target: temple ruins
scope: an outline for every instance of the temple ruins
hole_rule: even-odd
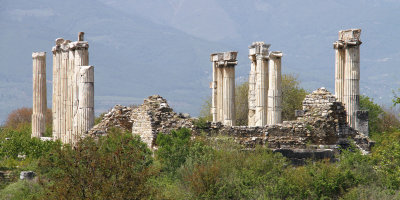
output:
[[[33,66],[33,96],[32,119],[32,137],[38,137],[38,138],[42,137],[45,131],[45,115],[47,108],[47,95],[46,90],[47,92],[46,83],[46,52],[32,52]]]
[[[249,58],[251,62],[249,77],[249,82],[248,105],[249,106],[248,121],[248,126],[260,126],[277,124],[282,122],[281,117],[281,61],[282,53],[277,51],[269,52],[270,44],[266,44],[263,42],[253,42],[249,49]]]
[[[361,29],[350,29],[348,30],[343,30],[339,31],[339,40],[334,43],[335,55],[335,95],[338,100],[344,104],[347,114],[347,121],[349,126],[367,135],[368,135],[368,112],[366,111],[359,110],[359,105],[360,89],[359,85],[360,77],[360,46],[362,43],[360,40]]]
[[[212,91],[212,104],[211,111],[213,119],[213,122],[221,122],[226,125],[234,126],[236,121],[235,116],[235,67],[237,64],[236,56],[237,58],[237,52],[226,52],[222,53],[217,53],[211,54],[211,60],[213,68],[213,81],[211,85]]]
[[[102,121],[94,127],[94,67],[89,65],[88,42],[84,41],[84,34],[79,32],[78,41],[72,42],[58,37],[53,53],[53,140],[59,139],[64,143],[75,143],[83,136],[104,136],[111,127],[118,127],[140,137],[151,149],[157,149],[156,139],[159,132],[168,134],[172,131],[183,127],[191,129],[193,138],[204,134],[211,137],[218,135],[228,135],[246,148],[253,148],[257,145],[266,145],[274,151],[280,152],[288,157],[305,159],[310,157],[333,158],[333,152],[338,150],[342,145],[348,145],[351,139],[355,141],[356,146],[367,154],[374,142],[368,138],[368,112],[360,110],[359,105],[360,56],[359,51],[361,29],[351,29],[339,32],[339,39],[334,45],[336,55],[335,66],[335,96],[322,87],[314,91],[304,99],[302,110],[296,110],[297,119],[292,121],[282,121],[282,76],[281,67],[282,51],[269,51],[270,45],[263,42],[254,42],[249,48],[250,69],[248,99],[248,126],[235,126],[235,67],[237,63],[237,52],[225,52],[211,54],[210,58],[213,70],[211,87],[212,91],[212,103],[211,108],[212,122],[196,126],[196,119],[191,118],[188,114],[178,114],[174,112],[165,99],[158,95],[154,95],[147,98],[142,105],[134,107],[115,106],[109,113],[105,114]],[[46,108],[45,53],[32,53],[33,63],[33,96],[32,137],[41,137],[44,132],[44,113]]]
[[[59,38],[56,39],[55,45],[52,49],[53,55],[53,90],[52,101],[53,129],[52,136],[54,140],[60,139],[64,143],[76,143],[82,135],[92,128],[94,124],[94,67],[89,65],[88,41],[84,41],[84,32],[78,33],[78,41],[73,42]],[[33,53],[34,76],[33,93],[33,103],[34,113],[31,119],[38,118],[43,111],[38,108],[46,109],[45,65],[46,59],[44,53]],[[45,128],[39,128],[44,121],[44,119],[39,123],[32,119],[32,123],[35,128],[32,133],[32,137],[41,137]],[[39,81],[36,77],[43,79]]]

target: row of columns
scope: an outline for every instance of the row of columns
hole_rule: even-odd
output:
[[[211,111],[213,119],[213,122],[221,122],[225,125],[234,126],[236,121],[235,114],[235,67],[237,64],[236,56],[237,58],[237,52],[225,52],[221,53],[217,53],[211,54],[211,60],[213,67],[213,82],[211,83],[212,93],[212,104]]]
[[[335,50],[335,95],[339,102],[343,102],[345,109],[347,113],[347,121],[349,126],[364,133],[364,134],[368,134],[368,130],[366,130],[361,126],[365,126],[362,119],[357,117],[358,114],[364,116],[365,116],[364,111],[359,111],[359,102],[360,90],[359,86],[360,76],[360,46],[362,43],[360,40],[361,29],[351,29],[339,31],[339,40],[335,42],[333,46]]]
[[[248,105],[249,105],[248,122],[248,126],[260,126],[277,124],[282,122],[281,114],[282,110],[281,103],[282,100],[281,95],[281,61],[282,53],[278,51],[269,52],[270,44],[266,44],[263,42],[254,42],[249,48],[249,58],[251,61],[251,68],[249,76],[249,82]]]
[[[78,36],[78,41],[74,42],[60,38],[56,39],[56,45],[52,48],[53,56],[53,96],[52,100],[53,128],[52,136],[54,140],[60,139],[64,143],[73,143],[77,142],[82,134],[90,130],[94,124],[94,66],[88,66],[89,62],[88,48],[89,46],[87,41],[84,41],[84,33],[80,32]],[[32,137],[39,137],[43,136],[44,130],[44,117],[39,117],[44,115],[46,106],[46,60],[45,53],[32,53],[33,61],[33,104],[32,127]]]
[[[254,42],[249,48],[249,58],[251,61],[251,68],[249,76],[249,84],[248,103],[249,107],[248,120],[248,126],[260,126],[277,124],[282,122],[281,115],[282,110],[281,103],[281,62],[282,52],[269,52],[268,50],[270,45],[263,42]],[[213,81],[211,85],[212,91],[212,100],[211,113],[213,118],[213,122],[221,122],[225,125],[235,126],[235,69],[237,52],[211,53],[211,61],[213,64]]]

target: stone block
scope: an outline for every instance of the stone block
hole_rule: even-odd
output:
[[[36,175],[36,173],[32,171],[21,171],[20,176],[20,180],[32,180]]]
[[[368,136],[369,132],[368,130],[369,128],[368,122],[369,124],[369,119],[368,114],[369,112],[365,110],[357,110],[356,113],[356,120],[355,129],[367,136]]]
[[[304,116],[305,112],[304,110],[295,110],[295,115],[296,117],[300,117]]]

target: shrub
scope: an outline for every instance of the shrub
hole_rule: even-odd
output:
[[[46,198],[53,199],[142,199],[151,195],[154,190],[148,183],[149,178],[158,172],[152,166],[153,158],[152,160],[151,152],[138,136],[132,136],[132,134],[127,132],[123,133],[120,130],[112,129],[107,136],[100,137],[97,141],[94,138],[88,137],[78,142],[74,149],[67,146],[61,149],[54,150],[50,155],[40,160],[39,165],[41,174],[53,182],[47,186],[47,194]]]

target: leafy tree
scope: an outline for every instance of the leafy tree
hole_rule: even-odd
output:
[[[189,129],[183,128],[175,131],[171,131],[171,134],[166,134],[160,133],[157,137],[156,142],[158,146],[158,150],[156,152],[156,158],[159,159],[162,164],[162,167],[165,171],[174,173],[186,160],[186,158],[189,152],[190,133]]]
[[[123,133],[119,130],[113,129],[108,134],[97,139],[89,137],[82,140],[73,148],[68,146],[55,150],[47,157],[40,159],[39,165],[43,178],[51,180],[50,184],[45,185],[47,189],[46,199],[141,199],[149,197],[154,190],[148,183],[149,178],[158,172],[152,166],[153,161],[151,152],[143,142],[141,142],[139,137],[127,132]]]

